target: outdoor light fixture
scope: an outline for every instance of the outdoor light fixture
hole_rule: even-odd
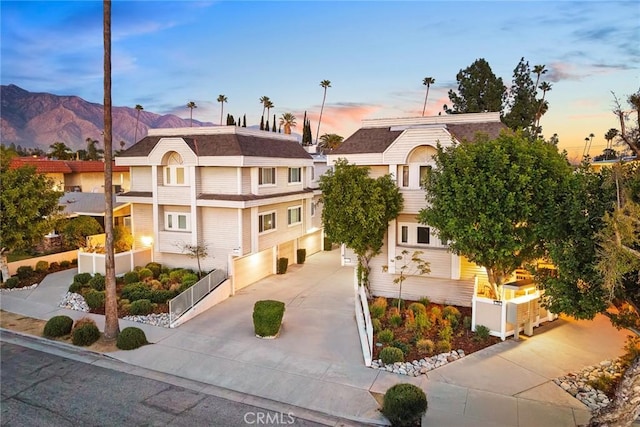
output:
[[[141,242],[144,246],[149,247],[151,247],[153,243],[153,238],[150,236],[142,236],[141,238]]]

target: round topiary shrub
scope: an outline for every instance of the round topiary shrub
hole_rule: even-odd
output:
[[[64,260],[59,263],[59,265],[60,267],[66,269],[70,267],[71,263],[71,262],[67,260]]]
[[[142,329],[135,327],[128,327],[123,329],[118,336],[116,344],[117,347],[122,350],[130,350],[138,348],[144,345],[148,344],[145,333]]]
[[[385,329],[385,330],[380,331],[377,336],[378,341],[382,343],[389,343],[394,340],[394,335],[393,331],[389,329]]]
[[[153,275],[153,277],[157,279],[160,275],[162,270],[162,266],[160,263],[154,262],[150,262],[144,267],[152,271]]]
[[[87,293],[84,294],[85,301],[90,308],[95,310],[101,308],[105,306],[105,291],[98,291],[94,289],[90,289]]]
[[[34,272],[34,269],[30,266],[21,266],[17,268],[16,273],[19,279],[26,279],[32,276]]]
[[[170,300],[176,296],[176,292],[169,290],[154,290],[151,295],[151,302],[159,304],[163,304]]]
[[[132,271],[125,273],[123,278],[126,285],[135,283],[140,281],[139,274],[135,271]]]
[[[68,291],[68,292],[80,294],[82,293],[82,289],[88,286],[89,285],[81,283],[79,282],[75,281],[69,286]]]
[[[35,270],[38,272],[44,272],[48,271],[49,267],[49,263],[47,261],[41,260],[42,261],[38,261],[36,264]]]
[[[414,316],[419,316],[417,315],[422,314],[426,315],[427,311],[426,312],[426,307],[421,303],[411,303],[408,307],[408,309],[412,311],[414,314]]]
[[[74,282],[77,282],[83,284],[88,284],[89,281],[92,277],[90,273],[79,273],[75,275],[74,276]]]
[[[154,307],[152,302],[148,299],[139,299],[141,300],[136,300],[132,302],[130,306],[129,311],[131,315],[145,315],[149,314],[153,311]]]
[[[394,327],[398,327],[402,325],[403,323],[403,319],[401,315],[400,314],[396,314],[389,317],[389,323]]]
[[[252,317],[253,317],[254,330],[256,335],[260,337],[273,337],[277,335],[280,329],[285,309],[285,305],[283,302],[272,300],[262,300],[255,303]]]
[[[96,342],[100,337],[100,332],[98,328],[93,320],[88,318],[84,318],[79,320],[71,332],[72,344],[80,346],[88,346]]]
[[[150,300],[154,291],[146,284],[142,282],[138,282],[136,283],[128,284],[122,288],[121,295],[122,298],[127,299],[133,302],[134,301],[144,299]]]
[[[395,385],[388,389],[384,396],[381,412],[386,416],[393,426],[411,426],[420,425],[421,419],[428,407],[427,397],[423,390],[413,384],[403,383]]]
[[[379,358],[381,359],[384,364],[392,364],[396,362],[404,362],[404,354],[402,350],[398,348],[394,347],[386,347],[381,350],[379,354]]]
[[[139,270],[138,273],[140,280],[150,279],[153,278],[153,271],[147,268],[143,268]]]
[[[104,291],[105,289],[105,284],[106,280],[104,276],[98,273],[97,273],[89,280],[88,285],[93,289],[94,289],[98,291]]]
[[[67,335],[71,332],[73,325],[73,319],[68,316],[62,315],[52,317],[45,325],[43,333],[44,336],[52,338],[59,337]]]
[[[19,286],[19,279],[16,277],[11,277],[5,281],[4,286],[5,288],[9,289],[13,289]]]

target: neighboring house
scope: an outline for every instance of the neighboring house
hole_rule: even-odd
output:
[[[292,136],[232,126],[160,129],[150,130],[148,135],[116,158],[116,165],[130,167],[131,191],[118,195],[117,201],[131,203],[132,230],[137,248],[153,239],[154,260],[168,266],[196,267],[196,260],[188,256],[185,245],[207,245],[208,256],[201,260],[204,271],[216,268],[228,271],[236,290],[276,272],[276,259],[282,257],[288,258],[289,264],[296,263],[296,249],[306,249],[307,256],[321,249],[320,216],[316,209],[317,176],[313,175],[314,160]]]
[[[17,168],[24,165],[35,166],[36,172],[44,174],[54,182],[54,188],[58,191],[73,192],[104,193],[104,162],[100,161],[87,161],[53,160],[44,158],[22,157],[14,157],[11,161],[11,168]],[[113,166],[112,177],[113,189],[116,194],[128,190],[129,186],[129,171],[127,167]]]
[[[73,192],[64,194],[59,200],[59,204],[62,208],[60,213],[66,217],[71,218],[81,216],[88,216],[97,220],[104,229],[104,222],[106,202],[104,193],[95,193]],[[113,218],[114,226],[126,226],[130,228],[130,207],[128,203],[118,202],[114,193],[113,198]]]
[[[435,302],[471,306],[475,277],[481,282],[486,282],[486,271],[463,257],[452,254],[448,249],[447,242],[440,241],[434,229],[417,221],[417,215],[426,204],[424,191],[421,187],[421,182],[430,169],[435,166],[434,156],[438,144],[446,148],[456,142],[471,141],[478,131],[496,138],[505,127],[500,121],[499,113],[475,113],[413,118],[379,119],[364,120],[361,128],[344,141],[342,145],[327,156],[328,164],[332,166],[338,158],[346,158],[350,163],[369,167],[371,177],[393,174],[404,200],[404,207],[398,218],[389,224],[381,254],[371,261],[370,281],[372,293],[379,296],[398,297],[398,286],[392,282],[398,276],[402,262],[394,261],[405,249],[411,254],[416,250],[423,251],[422,258],[430,263],[431,273],[423,276],[411,275],[403,282],[402,297],[416,300],[425,296]],[[347,250],[342,260],[355,262],[358,258]]]

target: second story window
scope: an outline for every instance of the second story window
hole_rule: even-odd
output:
[[[295,206],[297,207],[288,208],[288,225],[294,225],[299,224],[302,222],[301,211],[301,206]]]
[[[299,168],[289,168],[288,171],[288,183],[301,183],[301,168],[297,167]]]
[[[165,229],[173,231],[190,231],[190,219],[188,213],[184,213],[167,212],[165,215]]]
[[[275,230],[276,226],[276,212],[268,212],[270,213],[259,214],[259,233],[263,233],[268,231]]]
[[[178,153],[174,152],[169,155],[169,156],[164,167],[164,185],[171,186],[184,186],[188,185],[186,170],[183,164],[183,159]]]
[[[276,173],[275,168],[259,168],[259,185],[263,186],[264,185],[275,185],[276,183]]]

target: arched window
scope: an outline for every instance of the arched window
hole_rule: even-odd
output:
[[[164,166],[163,169],[164,185],[171,186],[188,186],[188,176],[186,172],[186,169],[183,164],[183,160],[179,153],[175,152],[170,152],[165,155],[163,162]]]
[[[405,188],[416,189],[420,188],[424,179],[435,164],[433,157],[438,151],[432,146],[425,145],[416,147],[411,151],[407,157],[407,164],[399,165],[398,170],[398,186]]]

